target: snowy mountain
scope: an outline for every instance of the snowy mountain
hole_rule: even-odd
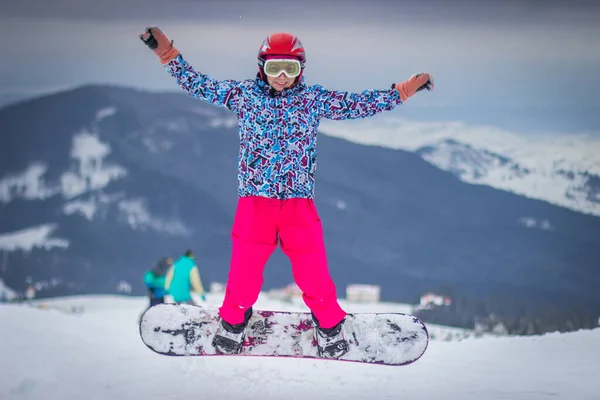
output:
[[[30,96],[28,95],[23,95],[12,93],[0,92],[0,108],[16,102],[21,101]]]
[[[143,294],[142,273],[164,255],[175,257],[189,247],[197,252],[204,281],[226,281],[230,249],[229,235],[237,194],[236,161],[239,143],[233,114],[179,93],[150,93],[117,87],[88,86],[0,108],[0,253],[2,262],[0,277],[17,292],[25,289],[26,281],[45,282],[42,295],[104,292],[114,293],[124,286]],[[589,308],[600,303],[598,260],[600,256],[600,217],[485,185],[473,185],[460,179],[487,177],[499,165],[519,176],[541,177],[540,172],[514,155],[481,147],[435,133],[443,142],[428,142],[424,139],[399,130],[405,123],[377,117],[366,121],[324,122],[320,140],[316,201],[323,220],[331,272],[341,290],[350,283],[381,284],[383,300],[415,301],[423,292],[444,287],[478,296],[496,295],[546,302],[574,302]],[[288,261],[278,250],[265,269],[265,288],[281,287],[293,280]],[[443,145],[452,149],[452,174],[429,162],[440,155]],[[385,146],[367,146],[331,136],[350,137],[368,143],[385,142]],[[411,129],[431,130],[435,124],[413,124]],[[580,163],[593,165],[594,151]],[[589,167],[590,177],[598,171]],[[571,172],[565,161],[563,169]]]
[[[495,128],[483,126],[470,126],[462,123],[414,122],[387,116],[381,118],[348,123],[325,121],[322,125],[323,132],[331,136],[343,138],[357,143],[382,146],[414,152],[433,165],[452,173],[466,183],[485,185],[589,214],[600,216],[600,137],[587,134],[525,134],[521,135]]]
[[[0,372],[3,378],[0,395],[3,400],[42,399],[52,400],[82,398],[92,400],[145,398],[150,399],[190,399],[200,396],[206,399],[244,400],[365,399],[389,400],[401,398],[414,400],[443,398],[468,400],[495,399],[527,400],[552,398],[589,400],[597,398],[596,376],[600,366],[600,329],[526,337],[488,337],[446,341],[457,330],[428,324],[429,332],[435,334],[422,358],[413,364],[401,367],[357,364],[325,360],[305,360],[239,357],[170,357],[155,355],[141,342],[136,321],[147,305],[146,299],[138,297],[102,296],[73,296],[33,303],[34,307],[23,305],[0,305]],[[353,312],[392,312],[404,309],[403,305],[389,303],[366,305],[341,302],[346,309]],[[307,311],[303,307],[275,301],[262,292],[257,304],[259,308]],[[210,293],[207,306],[219,306],[223,295]]]

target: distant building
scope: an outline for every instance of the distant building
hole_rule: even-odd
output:
[[[223,293],[225,290],[225,284],[218,282],[211,282],[209,289],[210,293]]]
[[[450,298],[445,296],[439,295],[432,293],[428,293],[421,296],[420,301],[419,308],[424,309],[430,308],[434,306],[448,306],[452,303]]]
[[[376,285],[356,284],[351,284],[346,287],[346,300],[354,302],[363,303],[375,303],[380,301],[380,286]]]
[[[509,331],[506,325],[498,318],[492,314],[485,318],[475,320],[474,331],[477,334],[481,334],[485,333],[500,336],[504,336],[509,334]],[[533,334],[534,327],[530,326],[531,332],[527,334]]]
[[[300,297],[302,297],[303,292],[300,289],[296,283],[290,283],[283,289],[286,294],[291,298]]]
[[[303,293],[295,283],[291,283],[284,287],[285,288],[275,289],[269,290],[267,293],[271,299],[285,301],[290,302],[294,302],[295,299],[301,298]]]
[[[129,294],[133,291],[132,290],[131,284],[126,281],[119,281],[116,288],[117,292],[117,293],[124,294]]]
[[[31,300],[35,298],[36,294],[36,291],[33,285],[29,285],[26,290],[25,293],[25,297],[27,300]]]

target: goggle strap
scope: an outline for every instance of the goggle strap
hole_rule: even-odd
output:
[[[267,60],[261,57],[258,57],[258,65],[263,68]],[[305,65],[305,60],[300,60],[294,59],[297,60],[300,64],[300,68],[303,69],[304,69]]]

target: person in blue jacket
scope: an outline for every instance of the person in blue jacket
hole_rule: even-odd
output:
[[[172,264],[172,259],[164,257],[157,263],[155,267],[147,271],[144,275],[144,282],[148,290],[149,306],[151,307],[157,304],[161,304],[165,302],[165,296],[168,292],[165,288],[166,274]]]
[[[206,301],[205,293],[195,259],[195,255],[191,250],[187,250],[184,254],[173,263],[172,267],[168,270],[165,281],[165,287],[175,303],[195,304],[192,297],[192,292],[194,292],[204,301]]]

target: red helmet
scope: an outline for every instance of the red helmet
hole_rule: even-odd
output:
[[[264,63],[269,56],[283,56],[296,58],[300,61],[302,70],[304,69],[305,61],[306,61],[304,48],[298,37],[288,33],[282,32],[270,34],[263,42],[258,53],[258,58],[259,70],[263,78],[264,76],[263,70]],[[298,78],[301,78],[302,72]]]

